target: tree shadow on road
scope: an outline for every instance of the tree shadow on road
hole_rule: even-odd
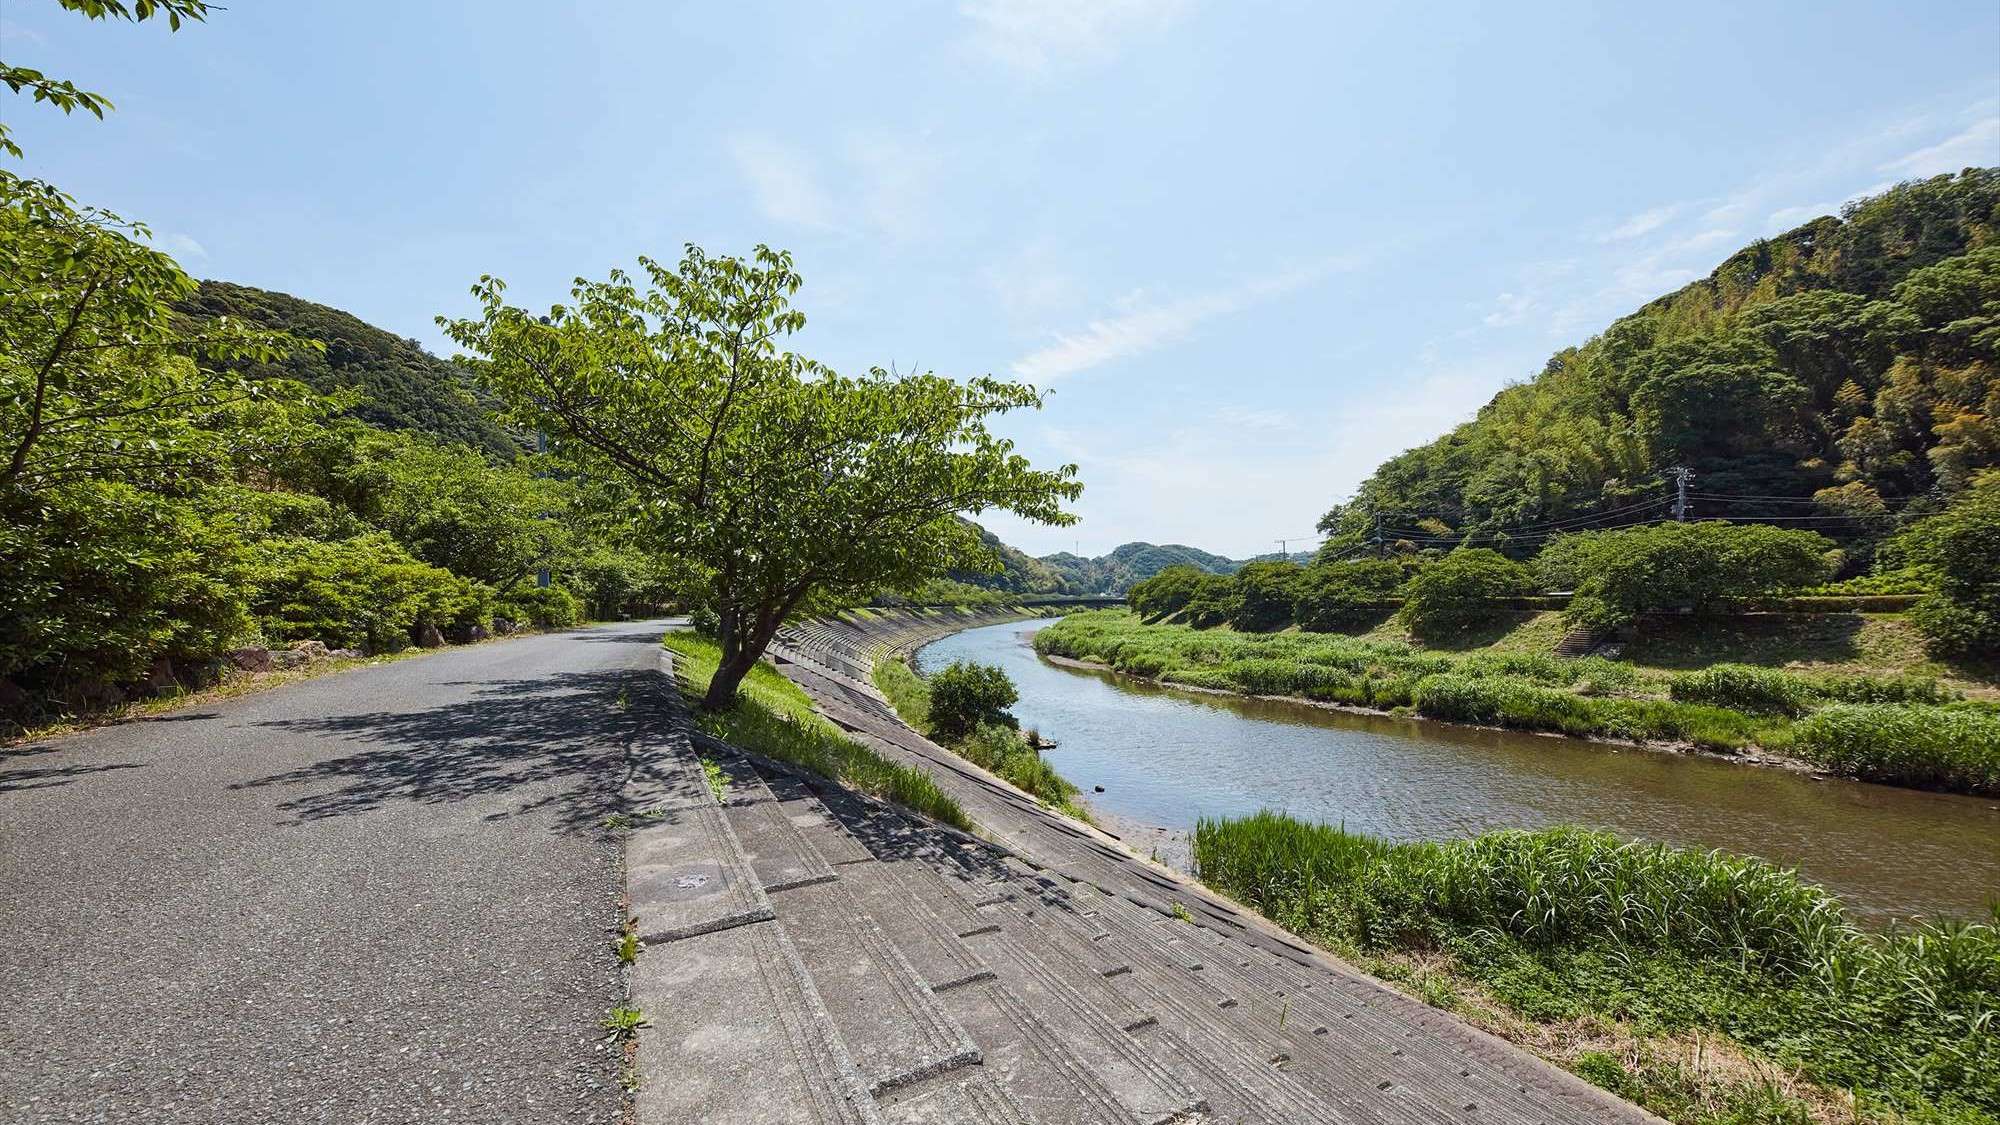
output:
[[[300,790],[277,806],[302,822],[363,813],[401,803],[438,805],[520,793],[521,803],[485,814],[487,821],[542,814],[561,832],[595,831],[604,817],[619,809],[620,791],[630,770],[627,749],[666,730],[668,681],[655,671],[625,669],[483,683],[473,696],[417,711],[356,713],[317,718],[274,720],[258,725],[274,729],[334,736],[378,747],[230,786],[237,790],[283,787]]]

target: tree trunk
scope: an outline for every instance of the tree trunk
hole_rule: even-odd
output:
[[[702,709],[710,712],[726,710],[733,706],[739,684],[755,665],[759,655],[745,649],[732,656],[725,656],[713,677],[702,702]]]

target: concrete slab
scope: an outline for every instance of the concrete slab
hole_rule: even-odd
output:
[[[649,944],[669,941],[773,918],[772,908],[721,808],[712,803],[672,810],[630,831],[626,840],[627,891],[641,940]]]
[[[782,927],[768,922],[704,934],[645,950],[632,972],[632,999],[652,1024],[639,1035],[637,1117],[649,1125],[700,1121],[706,1125],[877,1125],[881,1120],[873,1100],[842,1045],[812,981]]]
[[[834,1024],[871,1089],[877,1093],[980,1061],[980,1049],[942,1006],[915,969],[840,883],[805,886],[781,898],[782,920],[821,993]]]

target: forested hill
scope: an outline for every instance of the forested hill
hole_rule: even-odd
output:
[[[998,573],[952,572],[946,576],[951,580],[986,589],[1025,594],[1051,594],[1063,592],[1061,576],[1046,564],[1003,542],[995,534],[974,523],[983,545],[998,556],[1002,568]]]
[[[362,399],[353,412],[362,420],[384,428],[417,430],[505,455],[518,451],[519,446],[481,409],[463,375],[452,363],[429,353],[414,341],[400,338],[342,311],[285,294],[219,281],[202,281],[198,293],[180,306],[181,311],[197,317],[234,316],[249,324],[323,342],[325,353],[297,352],[283,362],[252,370],[293,378],[324,394],[349,387],[358,389]]]
[[[1919,514],[1965,488],[1974,473],[2000,459],[2000,169],[1969,169],[1958,175],[1908,183],[1730,255],[1712,274],[1621,318],[1586,343],[1557,352],[1534,380],[1504,389],[1470,422],[1382,464],[1348,505],[1335,507],[1320,522],[1336,551],[1368,538],[1378,519],[1389,537],[1428,546],[1473,540],[1531,550],[1552,531],[1639,521],[1665,514],[1665,471],[1680,464],[1694,470],[1695,515],[1786,520],[1843,537],[1873,535],[1900,513]]]
[[[1065,551],[1039,559],[1060,575],[1063,594],[1123,594],[1133,585],[1171,566],[1188,564],[1208,573],[1231,574],[1242,566],[1241,562],[1182,545],[1158,545],[1142,542],[1120,545],[1108,555],[1088,559]]]

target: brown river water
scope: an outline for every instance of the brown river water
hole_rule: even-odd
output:
[[[1918,915],[1983,916],[2000,895],[2000,801],[1817,778],[1787,770],[1566,739],[1176,690],[1105,671],[1058,666],[1035,654],[1029,640],[1047,621],[1023,621],[968,630],[931,643],[917,654],[926,673],[958,659],[1003,666],[1021,691],[1016,716],[1058,744],[1044,755],[1099,808],[1124,822],[1188,830],[1199,816],[1237,816],[1268,808],[1397,840],[1459,838],[1494,829],[1579,824],[1670,843],[1758,856],[1789,866],[1838,894],[1856,915],[1874,922]]]

